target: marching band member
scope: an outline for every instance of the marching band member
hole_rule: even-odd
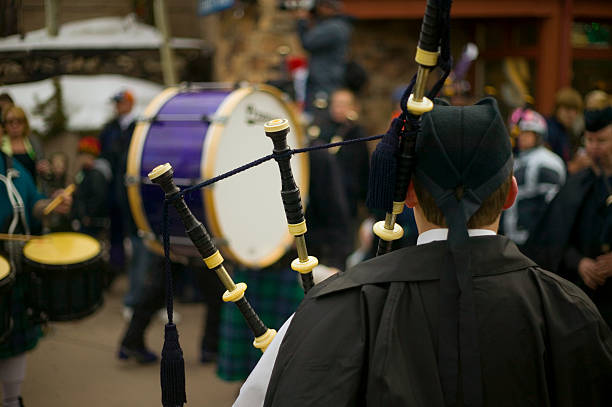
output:
[[[588,111],[585,115],[585,149],[591,165],[570,177],[532,233],[526,245],[527,253],[541,265],[582,287],[599,309],[609,326],[612,326],[612,258],[609,248],[612,243],[612,191],[610,187],[612,180],[612,106],[604,109]]]
[[[503,234],[507,236],[520,246],[528,240],[529,232],[536,224],[565,181],[566,175],[565,164],[561,158],[543,146],[547,135],[547,127],[545,119],[538,113],[530,109],[517,108],[511,115],[510,124],[513,132],[517,132],[517,146],[519,151],[514,164],[514,173],[517,180],[519,190],[516,203],[504,213],[502,218]]]
[[[495,101],[488,98],[470,107],[437,106],[423,117],[423,126],[416,143],[417,165],[405,202],[414,209],[419,234],[417,246],[404,248],[361,264],[319,284],[310,291],[291,320],[281,330],[243,388],[235,406],[281,406],[408,405],[415,406],[496,405],[611,405],[612,395],[607,388],[612,376],[612,334],[590,300],[574,285],[539,268],[507,238],[496,235],[502,210],[512,206],[518,190],[512,172],[512,153],[509,138]]]
[[[29,318],[27,306],[25,300],[28,288],[28,274],[18,271],[15,284],[11,293],[11,316],[13,323],[12,329],[7,338],[0,343],[0,381],[3,387],[2,391],[4,407],[24,407],[21,398],[21,384],[25,378],[26,360],[25,353],[35,347],[42,333],[39,325]],[[51,202],[38,192],[32,178],[23,165],[12,157],[0,151],[0,232],[29,234],[30,227],[36,218],[41,219],[44,208]],[[62,214],[67,214],[70,210],[72,200],[71,196],[65,196],[60,204],[56,207],[55,211]],[[21,252],[16,248],[8,251],[12,252],[11,261],[13,267],[17,266]],[[62,194],[64,190],[58,190],[56,194]],[[6,242],[11,245],[16,242]]]

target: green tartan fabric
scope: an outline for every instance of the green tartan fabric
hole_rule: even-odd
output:
[[[299,282],[297,273],[288,267],[284,268],[275,267],[262,270],[253,270],[242,268],[237,268],[233,276],[235,282],[245,282],[247,286],[246,297],[259,316],[268,327],[278,330],[282,325],[296,309],[304,296],[303,290]],[[254,336],[236,306],[230,303],[226,303],[222,306],[217,375],[224,380],[245,380],[258,361],[262,353],[252,346]]]
[[[13,327],[11,332],[7,338],[0,344],[0,359],[4,359],[18,355],[34,348],[42,335],[42,331],[40,325],[32,323],[27,314],[26,299],[26,291],[28,288],[29,277],[25,272],[17,273],[17,277],[11,293],[11,315],[13,322]]]

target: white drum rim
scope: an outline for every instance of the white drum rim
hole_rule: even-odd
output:
[[[142,199],[140,175],[142,160],[142,154],[151,124],[151,120],[139,120],[136,124],[128,152],[126,176],[133,181],[129,182],[126,188],[131,212],[138,229],[143,232],[145,237],[144,242],[148,248],[159,255],[164,255],[162,243],[156,238],[147,218]],[[252,93],[259,91],[272,95],[283,107],[288,114],[291,123],[295,125],[295,136],[301,145],[294,148],[302,148],[305,144],[306,140],[296,113],[284,99],[281,91],[269,85],[253,85],[231,91],[217,109],[214,116],[221,117],[230,115],[240,102]],[[223,131],[224,123],[215,120],[208,128],[202,149],[200,168],[201,179],[208,179],[214,176],[214,165],[213,157]],[[255,262],[247,261],[229,248],[229,246],[222,247],[221,251],[230,259],[248,267],[263,268],[275,263],[286,253],[287,249],[292,243],[294,238],[287,229],[285,237],[277,249],[265,258]],[[212,236],[217,237],[223,234],[214,203],[213,188],[203,188],[201,192],[203,198],[206,223]],[[153,117],[171,99],[184,89],[176,86],[165,89],[150,102],[142,115],[146,118]],[[296,180],[303,196],[308,196],[309,180],[309,163],[307,154],[300,154],[293,158],[300,160],[301,170],[301,179]],[[171,249],[170,254],[173,261],[186,262],[182,256],[174,256]]]
[[[283,107],[288,114],[291,123],[295,125],[295,137],[301,145],[293,147],[300,148],[305,144],[304,133],[295,112],[283,98],[283,92],[269,85],[254,85],[235,90],[224,100],[217,110],[216,115],[222,117],[228,117],[243,99],[255,92],[264,92],[274,97]],[[202,151],[201,170],[201,179],[209,179],[215,176],[215,156],[225,125],[222,121],[216,121],[209,126]],[[254,268],[264,268],[275,263],[284,255],[294,239],[287,229],[284,238],[277,248],[267,256],[257,261],[250,261],[245,259],[231,249],[229,245],[220,249],[230,259],[244,266]],[[224,236],[222,227],[217,216],[214,197],[214,188],[204,188],[202,191],[206,220],[211,233],[215,237]],[[302,192],[303,196],[308,196],[309,180],[309,163],[307,154],[299,154],[292,158],[300,160],[302,170],[300,179],[295,181]],[[264,130],[262,125],[262,135]]]

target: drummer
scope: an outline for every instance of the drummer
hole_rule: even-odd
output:
[[[26,358],[25,353],[35,347],[42,333],[39,325],[29,319],[26,313],[25,294],[27,290],[27,278],[25,274],[18,272],[11,299],[11,314],[13,325],[11,333],[0,345],[0,381],[3,387],[2,392],[3,397],[2,406],[7,407],[18,407],[23,405],[21,398],[21,385],[25,377]],[[7,233],[29,233],[30,227],[42,218],[43,210],[50,201],[37,191],[29,172],[16,160],[0,151],[0,232]],[[67,195],[55,209],[55,212],[65,214],[69,212],[73,200]],[[13,268],[18,266],[19,256],[15,254],[17,250],[10,250],[13,254],[10,259]],[[57,190],[56,195],[62,194],[64,190]]]

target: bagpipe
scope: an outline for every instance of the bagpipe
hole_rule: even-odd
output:
[[[404,207],[404,201],[416,159],[414,152],[420,125],[420,116],[433,108],[432,97],[439,92],[450,71],[449,24],[450,0],[428,0],[415,59],[419,70],[402,97],[400,117],[394,119],[387,134],[291,150],[287,140],[291,127],[289,121],[281,118],[266,121],[263,127],[266,136],[271,139],[273,146],[272,154],[181,189],[174,180],[174,170],[170,163],[158,165],[148,173],[149,182],[160,187],[164,193],[162,224],[163,251],[166,258],[167,298],[168,323],[165,328],[165,340],[162,352],[161,370],[162,402],[164,406],[179,406],[186,402],[184,364],[176,327],[172,318],[172,279],[170,269],[170,230],[168,210],[170,205],[174,206],[190,240],[209,270],[213,270],[226,289],[222,300],[235,303],[254,336],[253,345],[263,352],[272,341],[277,331],[266,326],[250,304],[245,294],[248,286],[244,283],[235,283],[225,268],[223,256],[206,228],[192,212],[185,199],[186,194],[209,186],[273,159],[277,162],[281,178],[281,198],[289,232],[294,237],[298,256],[291,264],[291,268],[299,273],[305,294],[313,287],[312,269],[318,265],[317,258],[309,255],[305,240],[307,229],[299,187],[294,177],[290,162],[292,155],[354,143],[382,139],[373,155],[368,196],[368,207],[387,210],[385,221],[375,224],[374,231],[380,238],[378,255],[391,251],[391,243],[402,236],[402,228],[394,222]],[[444,73],[426,96],[427,80],[435,67],[440,67]],[[212,126],[215,116],[195,117],[175,119],[205,122]],[[128,174],[138,175],[140,160],[134,160],[135,165],[128,164]],[[143,148],[138,136],[138,127],[130,151]],[[128,180],[128,195],[135,195],[133,180]],[[151,205],[135,199],[130,199],[133,212],[136,204]],[[147,223],[141,217],[135,216],[137,223]],[[240,225],[244,229],[249,225]]]

